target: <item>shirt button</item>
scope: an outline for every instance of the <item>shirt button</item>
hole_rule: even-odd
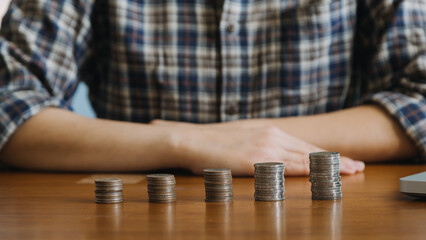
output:
[[[230,33],[231,33],[235,31],[235,27],[234,24],[228,24],[226,28],[227,32]]]
[[[226,110],[226,114],[229,115],[235,115],[238,111],[238,110],[236,105],[231,105],[227,107]]]

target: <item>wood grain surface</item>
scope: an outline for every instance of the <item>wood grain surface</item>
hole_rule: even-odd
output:
[[[254,178],[234,178],[234,202],[226,204],[204,202],[204,187],[202,178],[194,176],[176,176],[177,184],[177,202],[172,204],[148,203],[147,198],[146,180],[133,184],[124,184],[124,204],[94,204],[94,186],[90,184],[76,184],[80,180],[86,178],[91,174],[65,174],[18,172],[0,172],[0,239],[184,239],[426,239],[426,202],[399,193],[399,178],[405,176],[426,170],[426,165],[368,165],[364,174],[342,177],[343,199],[338,201],[311,201],[310,184],[307,177],[295,178],[286,178],[286,200],[278,202],[255,202],[253,197],[254,189]]]

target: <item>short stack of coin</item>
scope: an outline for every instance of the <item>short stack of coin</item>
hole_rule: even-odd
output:
[[[171,203],[176,202],[176,183],[174,175],[168,174],[151,174],[146,176],[148,183],[148,194],[149,202],[162,203]]]
[[[284,182],[285,184],[284,173],[285,167],[283,163],[275,162],[267,162],[263,163],[258,163],[254,164],[255,170],[254,174],[255,178],[255,192],[254,196],[256,201],[279,201],[285,199],[284,192],[285,194],[285,189]]]
[[[316,152],[314,153],[310,153],[309,157],[310,159],[310,177],[309,181],[311,182],[312,200],[336,200],[342,198],[341,184],[340,177],[340,154],[337,152]]]
[[[204,169],[203,173],[204,179],[206,196],[205,201],[208,202],[228,202],[233,200],[233,191],[232,178],[232,174],[230,169]]]
[[[95,202],[98,203],[119,203],[123,202],[123,194],[122,192],[123,188],[123,184],[122,179],[118,178],[104,178],[102,179],[96,179],[95,182]]]

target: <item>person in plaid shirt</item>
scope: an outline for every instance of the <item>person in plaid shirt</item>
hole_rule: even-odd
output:
[[[61,0],[17,0],[12,2],[3,20],[0,37],[0,158],[5,163],[19,168],[67,171],[140,171],[164,168],[184,168],[198,174],[206,167],[230,168],[234,175],[252,175],[254,162],[281,161],[286,164],[286,175],[306,175],[309,171],[307,153],[325,150],[341,152],[341,172],[348,175],[364,170],[364,162],[379,162],[414,159],[420,161],[426,161],[426,0],[369,1],[365,0],[200,0],[196,1],[170,0]],[[90,119],[71,113],[70,104],[79,81],[85,81],[90,89],[90,99],[98,118]]]

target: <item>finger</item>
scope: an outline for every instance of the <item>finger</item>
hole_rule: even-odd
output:
[[[287,153],[285,163],[285,172],[286,176],[305,176],[309,175],[309,161],[307,156],[302,154]],[[340,173],[344,175],[350,175],[354,174],[358,172],[362,172],[365,168],[365,164],[361,161],[356,161],[346,157],[342,157],[340,167]]]
[[[285,167],[285,175],[288,176],[308,176],[309,174],[309,160],[307,155],[305,154],[296,153],[292,152],[287,152],[285,155],[284,161]]]
[[[355,160],[354,159],[354,163],[356,167],[357,171],[357,173],[359,172],[363,172],[365,169],[365,163],[363,161]]]
[[[365,164],[361,161],[357,161],[347,157],[342,156],[340,166],[341,174],[355,174],[355,173],[364,171],[365,167]]]

